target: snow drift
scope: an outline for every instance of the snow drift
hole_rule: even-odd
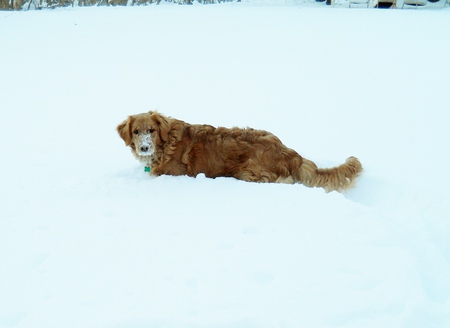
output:
[[[0,284],[0,327],[358,327],[448,327],[450,323],[450,210],[448,195],[450,76],[449,10],[388,11],[298,6],[290,2],[227,3],[219,6],[157,6],[134,8],[78,8],[36,12],[0,13],[0,40],[3,63],[0,76],[1,103]],[[225,178],[149,177],[117,135],[114,127],[129,115],[152,109],[192,123],[204,123],[220,126],[248,126],[273,132],[287,145],[321,166],[333,166],[355,154],[366,168],[355,188],[343,195],[297,185],[253,184]]]

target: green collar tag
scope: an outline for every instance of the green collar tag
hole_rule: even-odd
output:
[[[144,171],[146,172],[150,172],[151,171],[151,167],[147,166],[145,166]]]

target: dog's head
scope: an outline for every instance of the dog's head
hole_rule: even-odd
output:
[[[170,123],[169,119],[159,114],[160,113],[149,111],[151,112],[129,116],[127,119],[117,126],[117,130],[120,136],[125,142],[126,146],[130,147],[135,155],[141,158],[150,157],[154,154],[158,147],[162,147],[168,139],[168,134],[170,130]]]

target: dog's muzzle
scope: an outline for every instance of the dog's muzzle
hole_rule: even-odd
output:
[[[142,135],[141,140],[139,144],[139,155],[144,156],[151,156],[154,152],[153,142],[150,134],[145,134],[147,135]]]

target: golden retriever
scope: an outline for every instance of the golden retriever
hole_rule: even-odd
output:
[[[146,165],[146,170],[152,175],[187,175],[194,178],[201,173],[210,178],[223,177],[233,177],[241,180],[255,182],[300,183],[309,187],[321,187],[328,191],[343,191],[349,188],[355,179],[362,171],[362,165],[356,157],[349,157],[344,164],[333,168],[325,169],[318,168],[313,162],[302,157],[295,151],[287,147],[274,135],[265,131],[248,128],[233,128],[215,127],[208,125],[189,124],[180,120],[164,116],[157,112],[150,112],[130,116],[116,128],[118,133],[137,159]]]

